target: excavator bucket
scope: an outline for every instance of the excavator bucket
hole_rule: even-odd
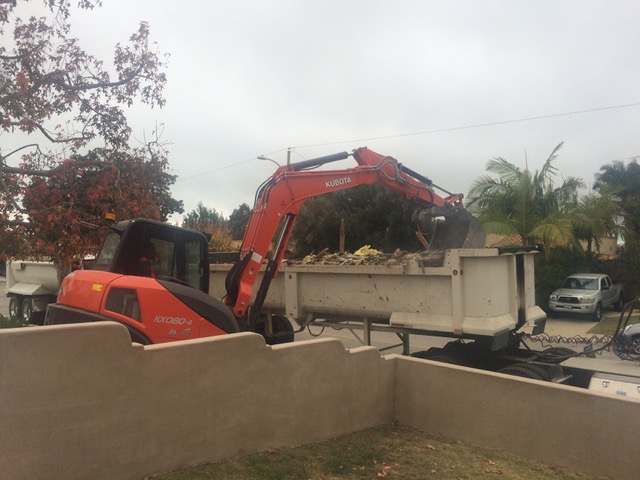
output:
[[[445,215],[445,219],[436,221],[434,233],[429,246],[429,250],[443,250],[457,248],[484,248],[486,235],[481,223],[469,214],[463,215],[456,214],[449,216]]]

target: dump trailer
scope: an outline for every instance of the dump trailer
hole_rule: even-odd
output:
[[[54,263],[44,260],[8,260],[6,264],[6,283],[5,292],[9,299],[9,317],[13,320],[22,319],[26,322],[43,323],[47,305],[56,301],[62,273]]]
[[[372,331],[398,332],[403,340],[403,352],[409,354],[411,334],[430,335],[477,341],[493,352],[508,347],[516,332],[526,325],[535,333],[543,333],[546,320],[545,312],[535,304],[534,258],[538,250],[534,247],[504,249],[455,249],[424,252],[386,260],[375,258],[375,264],[369,264],[364,257],[360,265],[303,264],[299,262],[286,262],[281,265],[279,273],[272,281],[262,309],[262,314],[274,316],[282,323],[282,317],[293,321],[299,329],[309,325],[360,326],[369,340]],[[210,295],[219,299],[225,295],[225,280],[231,264],[211,263],[210,268]]]

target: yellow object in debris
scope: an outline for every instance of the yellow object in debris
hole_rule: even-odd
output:
[[[355,253],[354,251],[354,255],[359,256],[377,256],[382,254],[384,252],[371,248],[371,246],[370,245],[366,245],[358,249]]]
[[[315,263],[316,260],[316,256],[312,254],[304,257],[302,261],[302,264],[308,264]]]

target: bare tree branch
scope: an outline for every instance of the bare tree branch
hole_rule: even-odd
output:
[[[0,171],[5,173],[22,175],[35,176],[49,177],[53,175],[62,168],[60,166],[50,169],[42,170],[44,169],[33,169],[17,167],[0,166]]]

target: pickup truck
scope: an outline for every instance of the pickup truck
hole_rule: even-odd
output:
[[[549,298],[549,308],[552,313],[570,313],[588,315],[595,321],[601,321],[604,308],[613,308],[620,311],[624,305],[624,292],[622,283],[614,283],[607,274],[585,273],[569,275],[564,281],[561,287],[553,292]]]

